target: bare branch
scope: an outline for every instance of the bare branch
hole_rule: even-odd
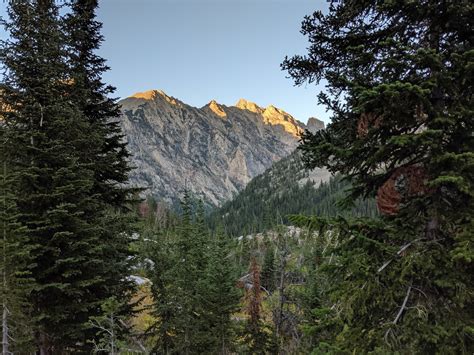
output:
[[[410,285],[407,290],[407,292],[405,298],[401,307],[396,317],[393,322],[393,324],[396,324],[401,316],[406,307],[407,302],[412,288],[412,286]]]
[[[422,238],[419,238],[407,243],[400,248],[397,252],[396,255],[399,256],[414,243],[418,241],[422,240]],[[377,273],[379,273],[385,269],[394,259],[392,258],[385,262],[377,271]]]

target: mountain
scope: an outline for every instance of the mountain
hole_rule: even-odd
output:
[[[297,147],[299,134],[306,128],[315,129],[324,125],[321,121],[312,118],[308,127],[281,109],[271,106],[263,108],[252,102],[241,99],[233,106],[226,106],[213,101],[200,108],[193,107],[159,90],[153,90],[136,94],[120,101],[122,108],[121,126],[131,154],[131,164],[137,168],[131,173],[131,184],[148,189],[144,193],[169,202],[176,202],[186,187],[210,204],[218,205],[227,200],[244,188],[249,181],[269,168],[273,163],[290,154]]]
[[[325,169],[316,169],[309,171],[304,166],[301,151],[295,151],[289,156],[279,161],[262,174],[254,178],[239,194],[216,210],[209,216],[209,223],[213,229],[219,224],[223,225],[227,233],[236,236],[251,234],[265,231],[279,224],[289,224],[288,215],[300,214],[307,215],[330,216],[343,215],[348,216],[377,215],[376,205],[374,200],[357,201],[353,209],[345,210],[338,206],[337,202],[343,199],[350,184],[339,176],[333,176]]]

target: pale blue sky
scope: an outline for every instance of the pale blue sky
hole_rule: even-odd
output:
[[[328,10],[327,0],[101,0],[98,18],[102,21],[105,40],[99,53],[107,59],[111,70],[103,78],[109,83],[117,87],[116,96],[125,97],[137,92],[152,89],[162,89],[168,94],[194,106],[203,106],[212,99],[226,105],[232,105],[241,97],[263,106],[272,104],[283,109],[304,122],[312,115],[328,123],[329,115],[323,107],[317,105],[316,95],[324,87],[312,85],[296,87],[279,66],[286,55],[305,54],[308,42],[300,32],[302,18],[317,9]],[[0,4],[0,12],[5,13],[5,3]]]

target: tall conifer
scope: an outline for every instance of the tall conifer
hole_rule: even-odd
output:
[[[0,174],[0,295],[2,310],[2,354],[31,351],[33,325],[30,321],[31,308],[27,298],[33,287],[28,268],[31,262],[29,255],[30,250],[26,238],[26,230],[18,221],[18,213],[13,192],[16,181],[14,172],[10,169],[4,156],[3,147],[9,143],[2,139],[2,145],[0,151],[2,155],[2,164]],[[0,123],[0,132],[3,133],[2,121]]]
[[[339,233],[340,241],[337,251],[337,262],[327,266],[333,281],[330,291],[335,318],[341,325],[326,340],[343,351],[356,352],[445,353],[471,353],[473,348],[473,226],[472,222],[474,181],[473,166],[473,41],[472,33],[474,9],[470,1],[345,1],[331,7],[329,14],[317,12],[303,20],[302,32],[310,38],[309,54],[286,59],[283,66],[299,84],[327,79],[329,93],[319,95],[320,101],[333,111],[332,122],[324,132],[304,135],[302,148],[308,167],[326,166],[333,172],[339,172],[351,176],[353,184],[352,197],[375,195],[383,220],[335,221],[326,226]],[[313,218],[319,225],[325,222]]]
[[[125,298],[130,284],[125,281],[129,266],[128,237],[125,219],[108,210],[109,205],[122,206],[125,194],[117,185],[125,181],[120,167],[124,160],[116,146],[109,155],[99,149],[107,144],[107,139],[116,132],[102,128],[111,115],[96,110],[96,120],[92,120],[86,107],[79,103],[92,101],[74,90],[79,80],[72,74],[71,47],[55,0],[9,1],[9,20],[5,26],[12,38],[2,45],[2,60],[6,69],[2,99],[8,108],[3,114],[5,122],[5,136],[9,143],[4,149],[9,163],[15,170],[16,183],[14,192],[20,223],[25,227],[32,258],[30,273],[36,284],[29,298],[36,326],[35,339],[41,353],[83,350],[89,349],[89,340],[94,337],[94,331],[87,326],[89,319],[100,313],[102,302],[113,294]],[[108,156],[107,163],[121,171],[120,177],[115,179],[113,174],[99,177],[100,168],[107,172],[103,157]],[[82,64],[89,68],[87,58]],[[104,189],[110,183],[110,189]]]
[[[124,275],[128,275],[132,260],[129,249],[129,237],[132,231],[133,220],[128,207],[135,189],[125,186],[130,168],[127,159],[129,155],[119,123],[120,108],[115,99],[109,97],[116,89],[102,82],[102,74],[109,69],[105,60],[96,53],[104,39],[100,32],[102,24],[96,20],[97,0],[75,0],[70,2],[70,11],[63,20],[67,52],[68,98],[81,113],[89,126],[88,140],[81,148],[81,158],[93,173],[93,184],[91,192],[98,206],[97,216],[102,227],[100,237],[102,248],[96,250],[96,272],[101,279],[90,292],[97,300],[106,300],[114,297],[126,305],[130,296],[131,285],[124,281]]]
[[[83,148],[89,150],[88,154],[84,154],[84,158],[89,161],[94,172],[94,192],[98,194],[103,201],[115,207],[122,207],[130,198],[130,189],[122,185],[127,181],[130,168],[127,161],[129,154],[126,149],[126,144],[117,119],[120,114],[120,108],[115,99],[108,97],[115,91],[114,87],[104,84],[102,80],[102,74],[109,70],[105,60],[96,53],[103,41],[103,37],[100,32],[102,24],[96,20],[97,0],[72,0],[71,5],[71,11],[64,20],[67,37],[67,52],[70,98],[83,114],[92,126],[94,133],[88,146]]]

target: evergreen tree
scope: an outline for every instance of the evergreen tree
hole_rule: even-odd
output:
[[[226,253],[220,246],[215,250],[210,249],[209,234],[205,227],[202,202],[198,202],[197,212],[195,206],[195,202],[189,191],[185,191],[182,203],[182,215],[174,227],[170,228],[169,232],[163,231],[153,240],[156,245],[148,247],[153,251],[150,259],[153,264],[150,268],[150,278],[153,283],[152,290],[154,298],[154,313],[158,318],[156,323],[150,328],[149,332],[155,339],[155,350],[164,353],[199,353],[206,352],[212,347],[222,346],[222,339],[226,343],[229,332],[223,328],[232,306],[225,303],[234,296],[230,293],[220,300],[221,295],[214,292],[224,292],[231,281],[227,280],[218,285],[214,284],[222,279],[215,280],[217,271],[213,267],[221,267],[210,262],[210,256],[214,253]],[[223,307],[218,315],[215,309],[216,304]],[[222,269],[223,274],[219,277],[228,276],[228,271]],[[217,303],[209,305],[211,299]],[[216,333],[215,326],[220,326]],[[167,239],[162,239],[165,234]]]
[[[182,203],[183,214],[181,223],[177,229],[175,277],[176,277],[175,284],[179,305],[179,310],[176,321],[178,330],[176,343],[178,346],[177,351],[183,353],[188,354],[198,350],[197,349],[201,323],[199,319],[203,316],[203,301],[200,292],[200,281],[204,276],[206,262],[205,257],[206,240],[203,231],[202,224],[194,222],[193,203],[192,196],[189,191],[185,191]]]
[[[97,0],[75,0],[70,3],[71,10],[63,20],[66,38],[68,81],[68,98],[82,114],[89,126],[88,142],[81,147],[83,161],[93,172],[93,183],[91,193],[104,212],[100,216],[100,224],[103,228],[101,234],[102,244],[107,245],[96,258],[103,263],[96,266],[101,273],[102,283],[98,283],[93,291],[94,297],[105,300],[115,297],[126,305],[130,296],[131,285],[122,281],[131,267],[128,236],[132,233],[134,219],[128,210],[128,204],[136,190],[124,186],[127,181],[130,168],[127,160],[129,156],[119,125],[120,106],[109,95],[113,93],[115,88],[102,82],[102,74],[109,69],[104,60],[94,52],[99,49],[103,37],[100,32],[102,24],[96,20]],[[100,307],[95,311],[100,312]]]
[[[173,247],[173,241],[176,237],[176,231],[172,228],[161,229],[158,225],[153,224],[147,226],[142,230],[143,242],[143,250],[141,253],[144,259],[145,272],[151,282],[151,291],[153,299],[153,303],[151,312],[156,320],[149,328],[146,332],[153,344],[153,351],[161,354],[170,354],[175,347],[174,335],[175,333],[175,325],[174,321],[177,313],[177,303],[175,299],[176,295],[173,286],[173,281],[176,279],[174,273],[174,268],[176,261],[175,251]]]
[[[15,175],[7,170],[7,159],[2,159],[3,165],[0,171],[0,231],[1,235],[0,246],[0,267],[1,277],[0,291],[2,306],[2,348],[3,354],[31,351],[32,339],[31,335],[33,327],[29,319],[31,309],[27,299],[32,287],[32,283],[28,270],[28,266],[31,261],[29,255],[30,249],[25,239],[26,235],[25,230],[18,221],[18,213],[12,191],[15,183]],[[2,148],[8,142],[2,141]]]
[[[269,241],[265,251],[262,269],[261,276],[261,281],[262,287],[270,293],[274,291],[276,286],[275,271],[275,251],[273,247]]]
[[[333,111],[332,122],[324,132],[304,134],[302,148],[307,167],[326,166],[333,172],[339,172],[350,177],[353,184],[351,198],[377,195],[377,204],[384,217],[380,221],[363,219],[358,221],[311,219],[308,223],[327,227],[340,236],[336,262],[327,268],[333,282],[329,295],[334,303],[331,324],[335,321],[342,325],[327,335],[326,342],[344,352],[457,353],[471,353],[473,349],[472,321],[473,317],[473,222],[473,122],[472,78],[473,48],[472,23],[474,8],[469,1],[441,1],[346,1],[332,6],[328,15],[318,12],[304,19],[302,31],[310,40],[309,54],[286,59],[283,66],[299,84],[327,79],[330,94],[319,94],[320,101]]]
[[[205,325],[203,334],[205,347],[204,351],[209,353],[218,354],[227,354],[231,353],[234,335],[231,316],[238,308],[240,298],[240,294],[236,286],[236,270],[230,258],[231,246],[230,240],[220,233],[216,234],[209,245],[208,262],[202,284],[203,297],[205,312]]]
[[[89,150],[82,155],[90,165],[94,173],[94,190],[104,202],[115,207],[123,208],[125,202],[129,200],[132,189],[122,186],[127,181],[130,168],[127,162],[129,156],[117,118],[120,114],[120,107],[115,100],[109,97],[115,90],[115,88],[102,82],[102,74],[109,70],[105,60],[95,53],[99,48],[103,38],[100,32],[102,24],[95,19],[95,12],[98,6],[98,0],[72,0],[71,5],[71,11],[64,20],[67,38],[68,80],[68,86],[70,98],[83,114],[92,126],[94,133],[88,146],[82,148]]]
[[[95,137],[100,142],[105,133],[97,128],[86,115],[84,109],[71,98],[71,72],[68,64],[67,39],[57,5],[52,0],[22,1],[10,1],[8,10],[10,19],[5,25],[12,38],[2,44],[3,60],[5,71],[2,99],[8,109],[2,113],[5,123],[5,139],[9,140],[4,152],[15,172],[16,181],[14,193],[18,212],[18,220],[25,229],[32,260],[30,270],[35,286],[29,297],[36,326],[36,343],[42,353],[89,349],[88,340],[94,337],[94,331],[87,326],[89,318],[100,313],[101,303],[113,293],[118,297],[126,296],[131,282],[124,281],[130,262],[128,247],[127,219],[107,211],[107,200],[100,197],[97,169],[91,161],[101,160],[102,154],[88,148],[96,146]],[[111,187],[118,182],[109,176]]]

